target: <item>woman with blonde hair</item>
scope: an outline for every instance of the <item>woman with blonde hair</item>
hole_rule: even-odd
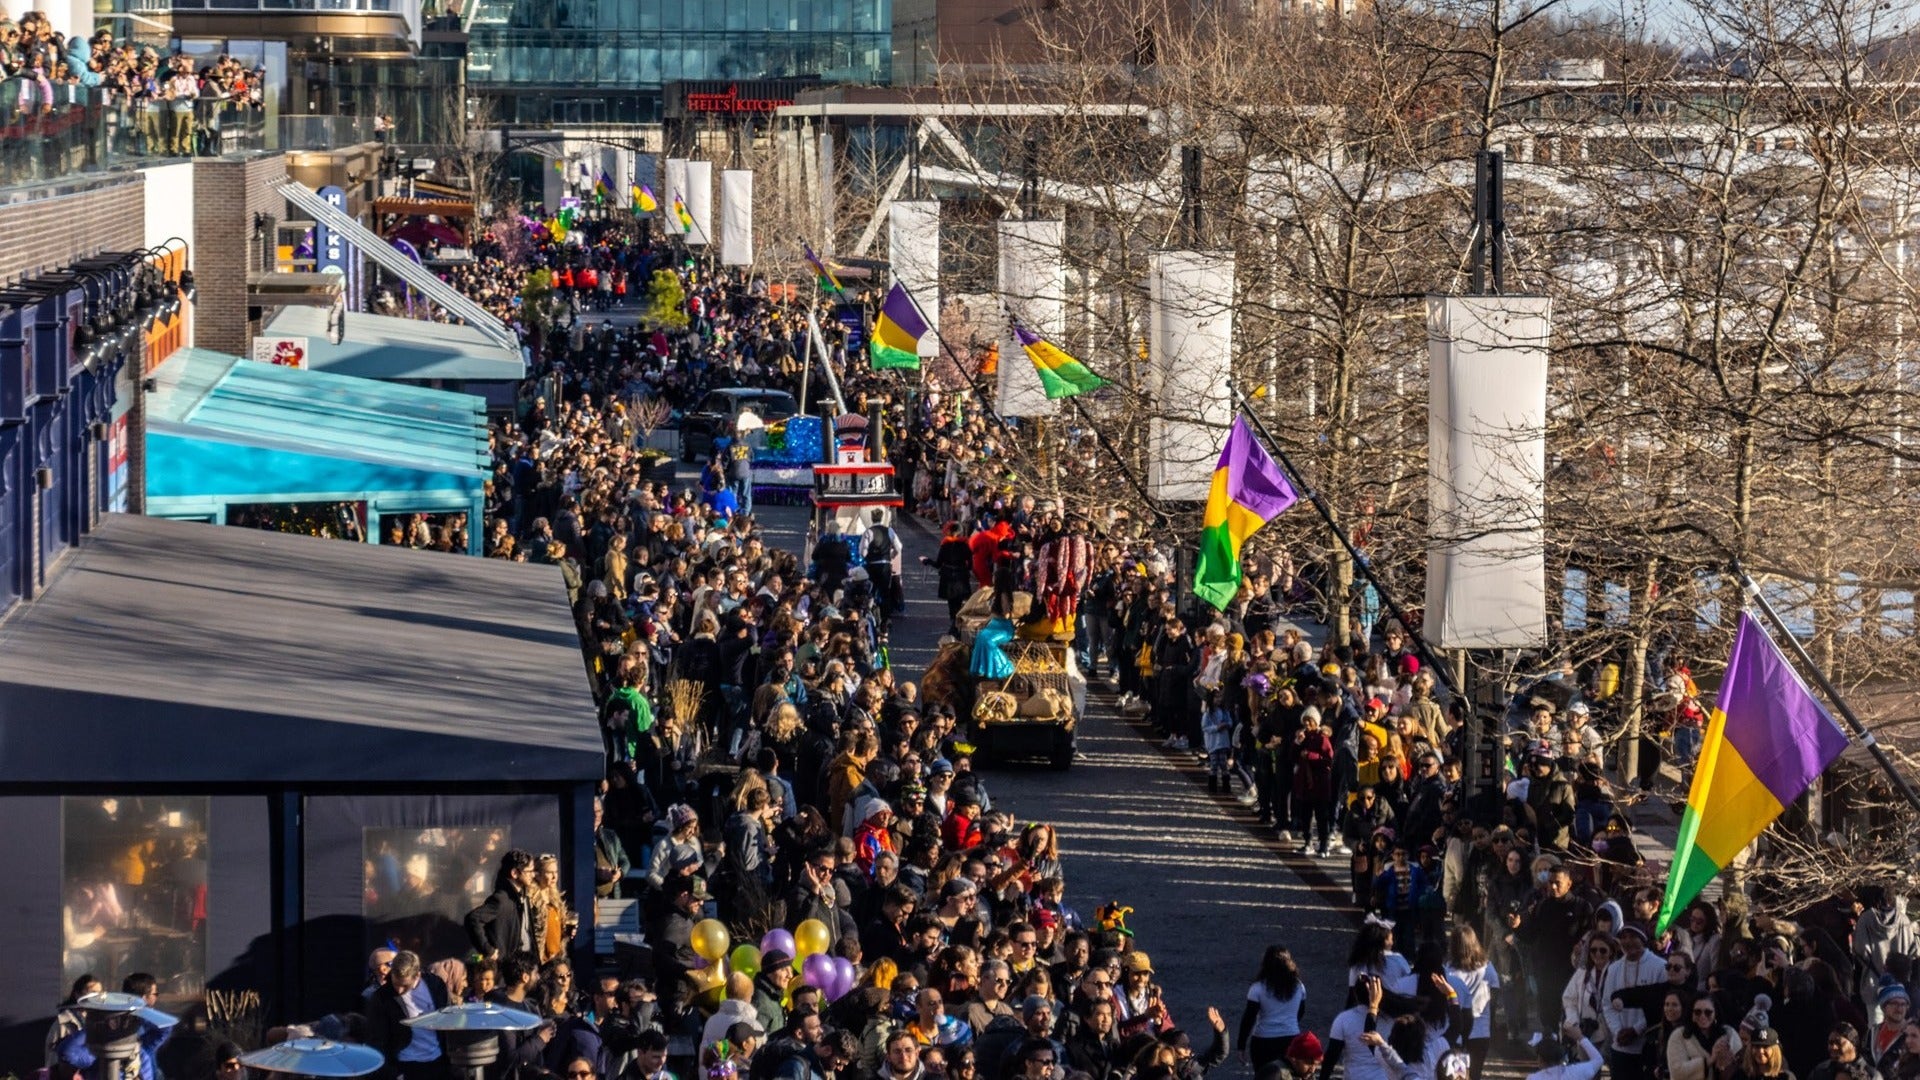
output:
[[[611,538],[609,548],[602,560],[601,567],[603,580],[616,601],[624,601],[628,595],[627,580],[630,570],[630,564],[626,549],[626,538],[624,534],[616,534]]]
[[[858,983],[860,987],[890,990],[893,982],[899,973],[899,968],[895,961],[887,957],[881,957],[873,962]]]
[[[564,954],[566,942],[577,925],[577,916],[569,908],[559,885],[559,866],[557,856],[550,853],[543,853],[536,857],[534,882],[529,899],[536,931],[535,943],[539,959],[542,963]]]
[[[783,701],[772,709],[767,718],[761,746],[774,749],[778,754],[782,765],[789,770],[795,768],[798,760],[801,738],[805,729],[804,720],[798,708],[789,701]]]

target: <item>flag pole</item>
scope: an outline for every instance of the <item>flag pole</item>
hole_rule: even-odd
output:
[[[1911,807],[1920,811],[1920,795],[1900,772],[1872,732],[1866,728],[1822,669],[1816,664],[1795,635],[1791,633],[1780,616],[1738,559],[1734,557],[1729,560],[1744,593],[1761,612],[1798,659],[1802,670],[1810,674],[1823,693],[1835,707],[1850,728]]]
[[[1383,604],[1408,636],[1422,660],[1451,694],[1462,695],[1461,690],[1449,675],[1447,666],[1440,664],[1424,635],[1416,630],[1392,592],[1374,571],[1369,560],[1361,553],[1346,530],[1338,523],[1325,499],[1295,466],[1278,440],[1274,437],[1240,388],[1229,383],[1238,412],[1252,422],[1267,448],[1301,494],[1305,496],[1349,555],[1356,569],[1375,589]]]

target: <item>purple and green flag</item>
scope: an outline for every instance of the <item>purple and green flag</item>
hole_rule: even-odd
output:
[[[1222,611],[1232,602],[1243,580],[1241,556],[1248,539],[1269,521],[1292,506],[1298,497],[1281,469],[1261,444],[1243,416],[1236,417],[1217,463],[1204,515],[1193,585],[1194,594]]]
[[[1808,790],[1814,780],[1848,745],[1847,735],[1815,697],[1752,614],[1742,610],[1718,700],[1708,722],[1674,848],[1675,854],[1657,920],[1656,935],[1663,933],[1677,915],[1790,805]]]
[[[931,329],[902,283],[895,281],[882,306],[869,343],[870,356],[873,369],[899,369],[918,370],[921,365],[918,349],[921,341]]]

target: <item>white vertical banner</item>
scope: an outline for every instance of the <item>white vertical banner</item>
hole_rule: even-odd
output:
[[[724,170],[721,175],[721,231],[720,236],[721,264],[728,266],[747,266],[752,264],[754,257],[752,229],[753,207],[753,171],[743,170]]]
[[[894,276],[916,302],[931,329],[939,331],[939,273],[940,203],[936,201],[894,201],[889,204],[889,258]],[[927,359],[939,355],[938,334],[928,334],[921,338],[918,354]]]
[[[1545,417],[1551,311],[1549,298],[1516,296],[1429,296],[1428,305],[1430,382],[1429,403],[1428,565],[1423,634],[1439,648],[1536,648],[1546,641],[1544,526]]]
[[[712,214],[713,182],[711,161],[689,160],[686,164],[686,206],[693,223],[685,238],[688,245],[696,247],[708,245],[712,237]]]
[[[569,166],[564,156],[556,159],[561,168],[546,167],[542,171],[542,202],[550,216],[560,208],[561,201],[567,193],[565,169]]]
[[[1064,221],[1027,221],[1007,219],[999,223],[998,288],[1003,305],[1029,329],[1058,345],[1065,329],[1065,278],[1062,254]],[[1008,417],[1038,417],[1055,415],[1058,403],[1048,400],[1038,374],[1014,334],[1012,322],[1003,311],[996,388],[997,412]]]
[[[834,137],[830,129],[823,124],[820,130],[818,145],[819,209],[821,224],[820,235],[823,241],[821,254],[835,252],[836,213],[837,205],[837,175]]]
[[[680,158],[665,158],[663,178],[664,189],[661,193],[662,220],[666,223],[665,229],[669,235],[683,235],[674,207],[676,198],[684,200],[687,188],[688,172],[686,159]]]
[[[1162,251],[1150,256],[1148,391],[1154,412],[1149,424],[1148,492],[1158,499],[1204,501],[1234,413],[1230,391],[1235,263],[1230,252]]]

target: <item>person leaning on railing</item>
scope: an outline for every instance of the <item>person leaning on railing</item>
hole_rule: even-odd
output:
[[[194,108],[200,92],[199,83],[193,73],[190,59],[177,55],[172,62],[172,74],[168,77],[163,90],[166,114],[166,150],[169,155],[190,156],[194,150]]]

